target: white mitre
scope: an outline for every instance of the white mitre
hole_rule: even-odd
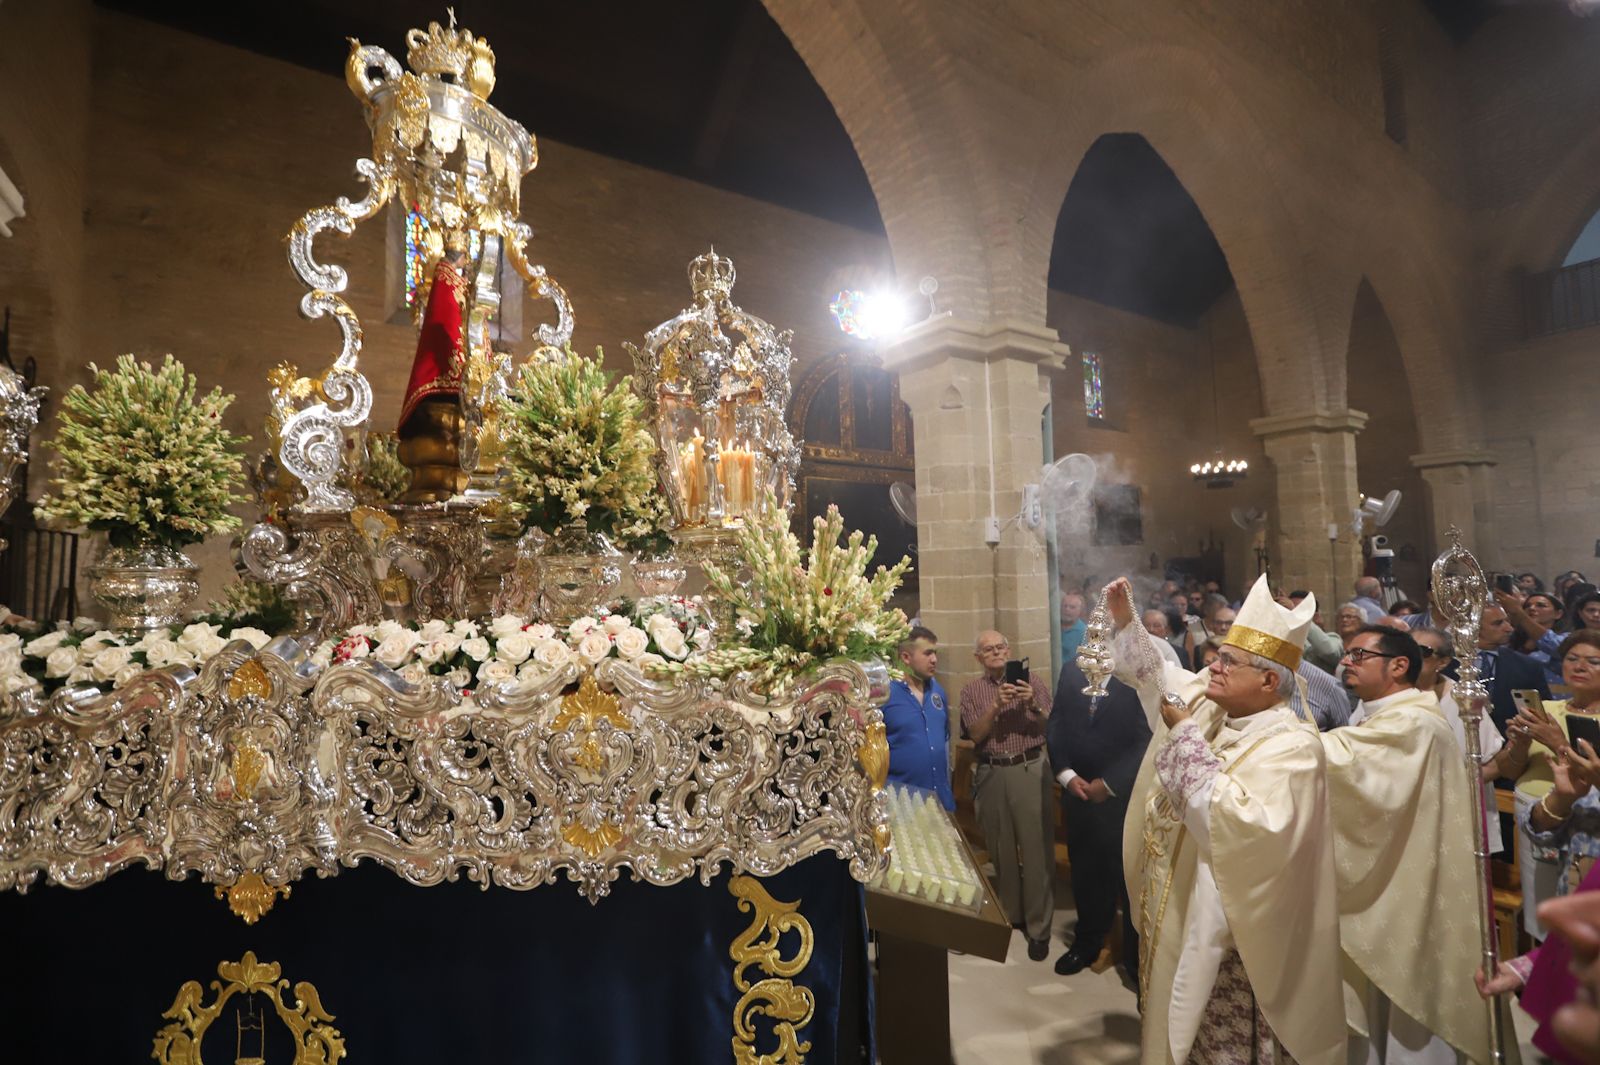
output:
[[[1274,601],[1264,573],[1256,581],[1239,609],[1235,621],[1221,642],[1263,656],[1293,671],[1298,667],[1306,637],[1316,610],[1315,595],[1308,594],[1300,604],[1292,609],[1286,609]]]

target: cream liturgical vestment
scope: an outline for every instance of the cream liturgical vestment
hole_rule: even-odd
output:
[[[1365,704],[1362,723],[1322,734],[1334,828],[1341,934],[1350,1025],[1354,1029],[1352,1061],[1396,1063],[1455,1057],[1446,1048],[1426,1046],[1399,1031],[1419,1025],[1474,1062],[1490,1061],[1486,1006],[1474,988],[1473,975],[1480,963],[1472,819],[1478,798],[1470,791],[1460,750],[1433,694],[1412,688]],[[1375,1010],[1373,988],[1406,1016],[1385,1024],[1381,1000]]]
[[[1285,704],[1235,720],[1203,695],[1207,678],[1159,662],[1135,643],[1152,639],[1138,625],[1129,625],[1114,641],[1117,675],[1139,691],[1154,733],[1130,801],[1124,836],[1124,857],[1130,900],[1141,937],[1142,1065],[1181,1065],[1190,1059],[1262,1060],[1250,1023],[1218,1024],[1236,1009],[1221,1002],[1241,962],[1248,993],[1284,1053],[1304,1065],[1337,1065],[1346,1055],[1334,871],[1322,749],[1314,727],[1300,721]],[[1162,687],[1184,699],[1193,717],[1169,731],[1158,712]],[[1190,788],[1183,764],[1202,765],[1205,785]],[[1213,1054],[1218,1045],[1239,1053]]]

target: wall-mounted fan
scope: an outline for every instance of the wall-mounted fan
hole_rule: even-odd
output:
[[[892,506],[902,521],[914,528],[917,524],[917,510],[915,489],[910,483],[903,481],[894,481],[889,488],[889,495]]]

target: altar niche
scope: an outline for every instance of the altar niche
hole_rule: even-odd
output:
[[[879,547],[875,562],[886,564],[907,554],[914,560],[898,598],[914,603],[918,595],[917,535],[915,526],[900,516],[891,502],[889,487],[897,481],[913,487],[916,482],[910,407],[900,398],[898,375],[884,369],[874,356],[842,351],[810,368],[797,382],[789,418],[792,435],[803,441],[797,488],[801,504],[794,512],[795,533],[807,541],[812,520],[825,512],[830,503],[838,506],[847,526],[878,538]]]

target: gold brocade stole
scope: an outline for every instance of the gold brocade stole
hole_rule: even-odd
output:
[[[1149,985],[1161,929],[1169,901],[1180,846],[1188,834],[1181,813],[1172,801],[1164,785],[1157,779],[1147,800],[1143,828],[1143,851],[1144,865],[1139,901],[1139,976],[1141,1004],[1149,1001]],[[1280,726],[1270,727],[1233,760],[1219,769],[1219,776],[1227,775],[1240,765],[1268,739],[1292,727],[1288,722]],[[1226,720],[1226,715],[1218,718],[1216,732],[1207,739],[1208,746],[1216,754],[1216,741]],[[1154,896],[1156,907],[1152,922],[1151,903]],[[1194,703],[1204,696],[1198,696],[1190,702],[1191,713]]]

